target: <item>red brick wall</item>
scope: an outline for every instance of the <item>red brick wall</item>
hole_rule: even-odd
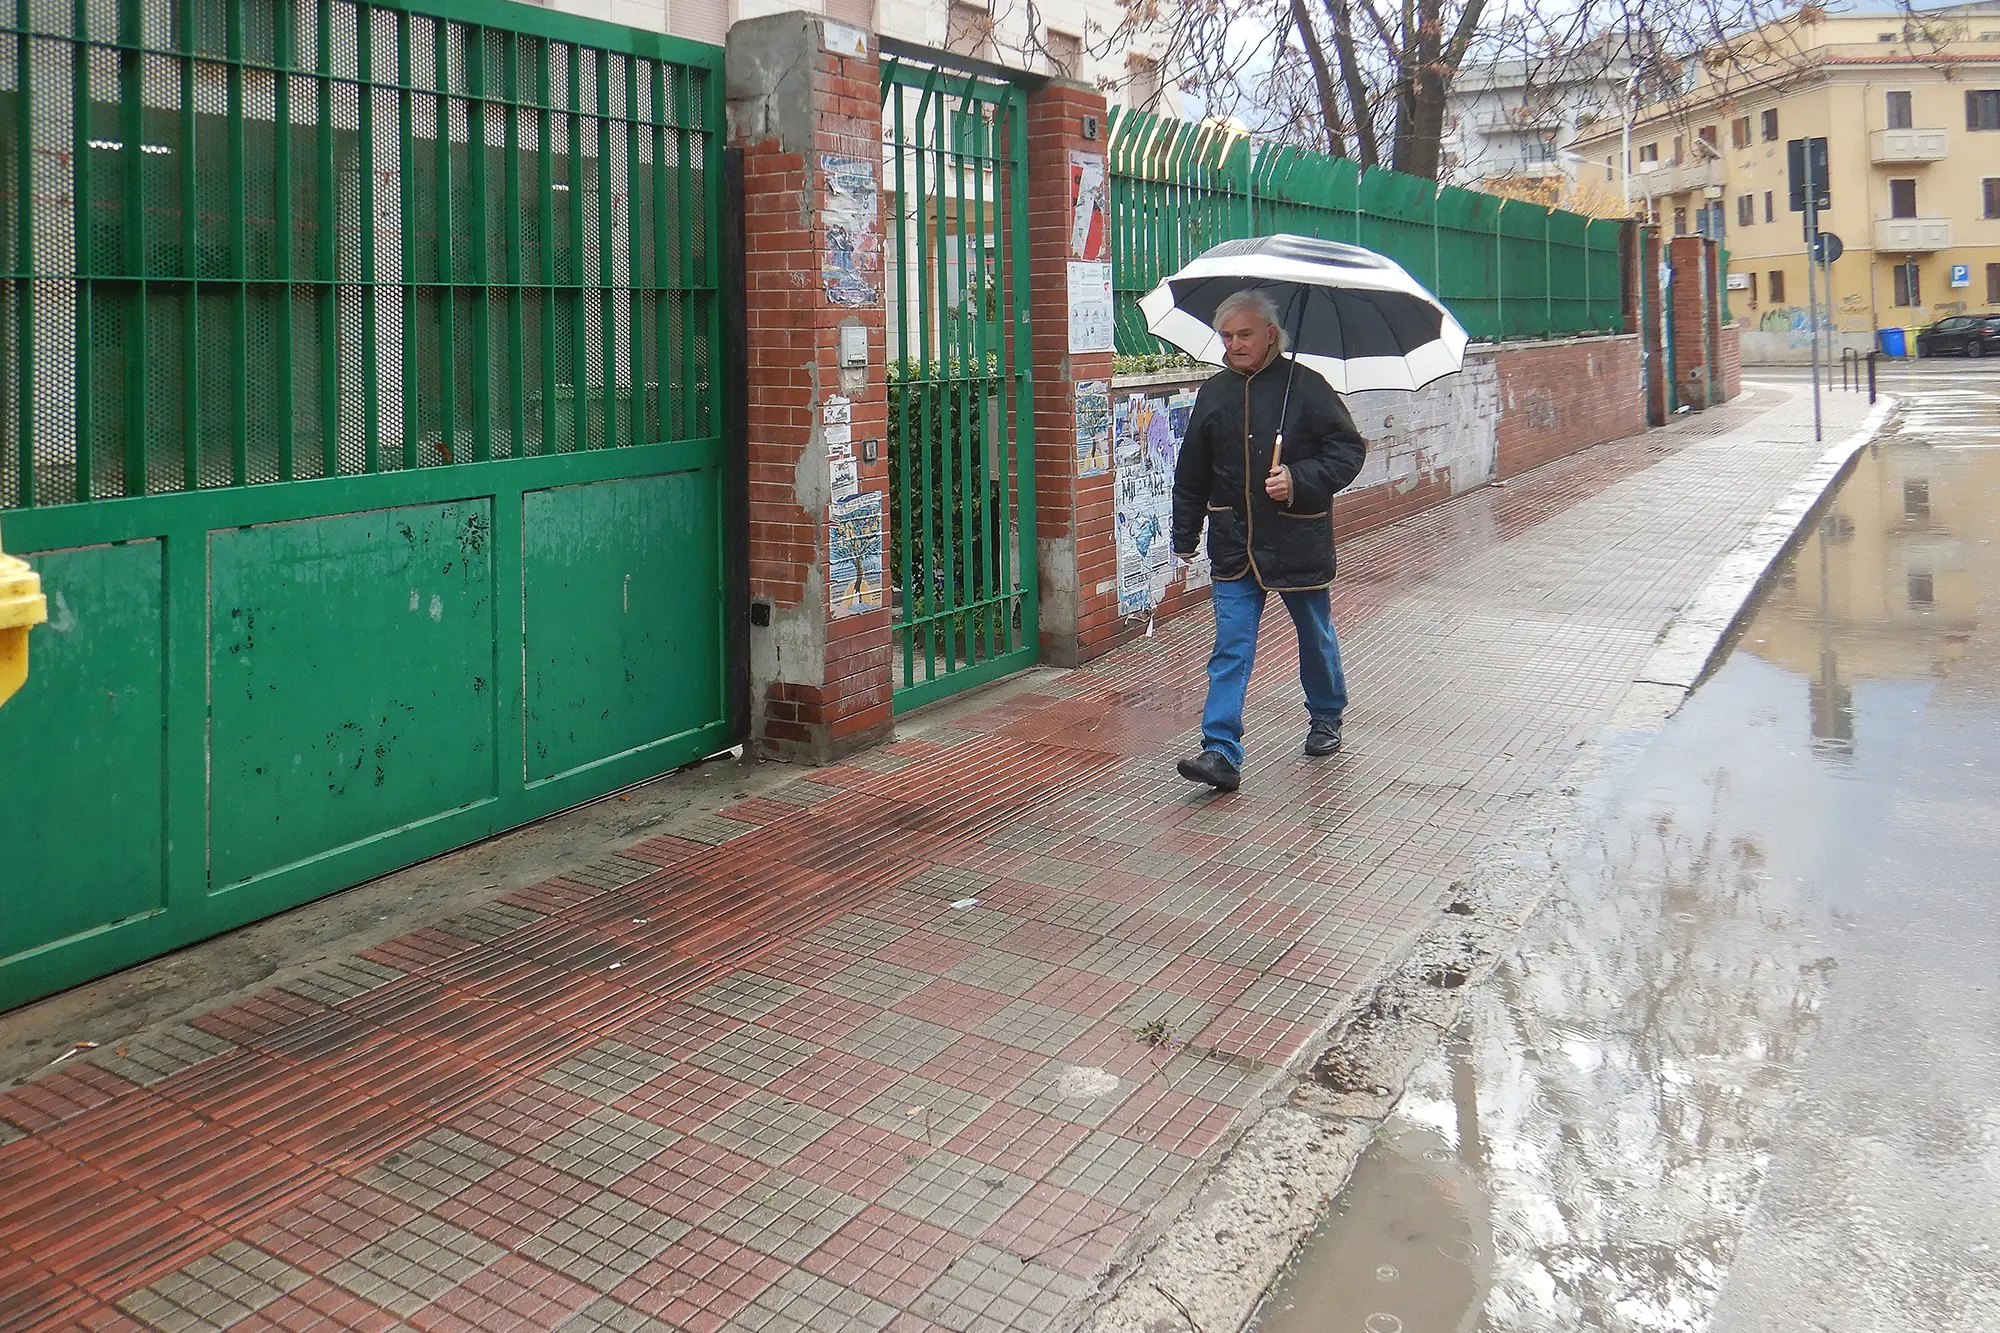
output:
[[[1494,475],[1502,479],[1590,446],[1644,432],[1648,425],[1641,381],[1640,337],[1625,335],[1545,344],[1517,344],[1475,353],[1494,360],[1500,414],[1494,425]],[[1486,479],[1456,477],[1441,469],[1420,474],[1413,484],[1380,483],[1340,494],[1333,507],[1337,542],[1436,506]],[[1078,554],[1107,586],[1094,603],[1093,633],[1082,642],[1078,660],[1087,661],[1145,633],[1148,616],[1120,617],[1116,610],[1114,532],[1107,484],[1103,522],[1081,532]],[[1166,621],[1209,598],[1206,589],[1189,590],[1177,579],[1152,616]],[[1137,385],[1113,393],[1140,391]]]
[[[1505,479],[1588,446],[1642,432],[1647,428],[1638,337],[1628,336],[1501,348],[1499,352],[1500,411],[1497,433],[1496,478]]]
[[[1721,328],[1718,339],[1720,350],[1721,372],[1721,396],[1724,401],[1734,399],[1742,392],[1741,329],[1737,323],[1733,322]]]
[[[837,392],[850,398],[856,459],[865,440],[883,440],[887,424],[883,306],[845,307],[829,303],[820,274],[825,237],[821,153],[881,163],[878,69],[875,59],[844,57],[822,50],[819,20],[791,14],[735,25],[730,32],[731,139],[744,147],[751,595],[771,604],[771,626],[752,630],[753,736],[761,753],[818,762],[873,742],[891,731],[890,612],[885,608],[837,618],[830,613],[827,585],[828,541],[825,447],[821,434],[821,404]],[[838,346],[841,326],[857,322],[866,329],[871,354],[865,375],[842,374]],[[863,491],[887,492],[886,448],[859,466]]]
[[[1077,477],[1075,391],[1077,382],[1112,378],[1111,352],[1075,353],[1069,349],[1068,264],[1071,258],[1070,152],[1103,155],[1107,108],[1101,92],[1057,80],[1032,93],[1028,100],[1029,274],[1034,384],[1036,496],[1041,646],[1044,661],[1070,666],[1108,651],[1118,633],[1113,475]],[[1100,138],[1084,139],[1084,117],[1096,117]]]

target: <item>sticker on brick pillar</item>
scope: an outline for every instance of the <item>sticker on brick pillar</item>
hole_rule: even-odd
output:
[[[1077,477],[1087,477],[1108,474],[1112,465],[1112,434],[1110,384],[1105,380],[1088,380],[1077,383],[1075,390],[1075,413]]]
[[[824,250],[821,269],[827,298],[832,305],[847,307],[873,306],[879,299],[877,279],[882,262],[878,225],[879,207],[874,162],[825,154],[820,157],[821,177],[826,189],[823,204]]]
[[[879,609],[884,605],[883,568],[883,517],[881,492],[865,492],[832,502],[828,510],[829,587],[831,615],[841,617]]]

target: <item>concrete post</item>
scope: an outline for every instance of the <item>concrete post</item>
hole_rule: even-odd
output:
[[[737,22],[727,34],[729,140],[744,150],[744,212],[747,282],[752,738],[760,755],[819,763],[877,742],[892,731],[890,659],[892,640],[884,533],[887,523],[885,329],[881,290],[881,129],[877,64],[871,39],[811,14],[790,13]]]

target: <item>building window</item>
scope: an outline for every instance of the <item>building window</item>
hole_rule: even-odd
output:
[[[1889,189],[1892,218],[1913,218],[1918,216],[1917,205],[1917,182],[1913,179],[1891,179],[1889,183]]]
[[[1128,102],[1135,110],[1155,111],[1164,89],[1158,63],[1144,55],[1132,54],[1127,57],[1129,81]]]
[[[1614,159],[1608,156],[1605,160],[1605,179],[1608,183],[1614,179]]]
[[[978,5],[952,2],[948,8],[946,49],[958,54],[980,59],[990,59],[994,53],[994,24],[990,11]]]
[[[1049,28],[1047,35],[1046,48],[1054,74],[1060,78],[1072,80],[1078,78],[1081,65],[1081,40],[1079,36]]]
[[[1677,165],[1685,160],[1685,135],[1676,135],[1673,140],[1671,161]]]
[[[2000,130],[2000,90],[1969,90],[1965,93],[1967,130],[1974,131]]]
[[[1758,281],[1757,276],[1754,272],[1746,275],[1748,280],[1746,291],[1749,306],[1754,309],[1758,306]]]
[[[1894,289],[1894,305],[1901,307],[1914,307],[1921,304],[1920,282],[1917,267],[1914,260],[1893,266],[1892,270]]]
[[[1658,143],[1641,145],[1639,152],[1639,162],[1643,171],[1649,164],[1658,165]]]
[[[1751,122],[1748,116],[1733,119],[1731,126],[1732,146],[1739,149],[1750,147],[1752,137]]]
[[[1719,156],[1718,137],[1718,127],[1710,125],[1699,128],[1697,137],[1700,144],[1710,150],[1709,157]]]
[[[1891,91],[1886,94],[1886,126],[1890,129],[1907,129],[1912,127],[1912,94],[1907,91]]]
[[[1987,218],[2000,218],[2000,178],[1984,178],[1982,184],[1983,216]]]
[[[1904,517],[1916,520],[1928,520],[1931,511],[1929,483],[1927,479],[1913,479],[1904,481],[1903,494]]]
[[[1770,223],[1774,221],[1774,192],[1766,191],[1763,196],[1763,222]]]
[[[1678,236],[1688,234],[1688,219],[1686,207],[1675,208],[1674,215],[1674,234]]]
[[[1739,226],[1748,226],[1753,225],[1755,216],[1755,201],[1754,196],[1746,194],[1741,196],[1737,200],[1737,222]]]
[[[1987,263],[1986,268],[1986,281],[1987,295],[1986,299],[1988,304],[2000,304],[2000,263]]]
[[[1761,137],[1763,142],[1775,142],[1779,137],[1779,118],[1777,108],[1765,110],[1761,114]]]
[[[1934,601],[1934,583],[1933,576],[1930,572],[1908,573],[1906,582],[1908,602],[1913,606],[1931,606]]]
[[[1770,301],[1774,304],[1782,304],[1785,300],[1785,288],[1784,275],[1782,271],[1775,270],[1768,273],[1768,291]]]

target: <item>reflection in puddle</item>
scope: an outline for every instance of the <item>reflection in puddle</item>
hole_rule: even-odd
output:
[[[1908,431],[1867,450],[1814,529],[1784,564],[1728,661],[1660,736],[1606,810],[1595,846],[1573,849],[1571,881],[1546,904],[1492,979],[1468,994],[1461,1028],[1419,1072],[1338,1204],[1274,1290],[1256,1326],[1264,1333],[1681,1330],[1707,1328],[1788,1121],[1856,913],[1895,914],[1870,887],[1900,783],[1910,778],[1914,738],[1941,682],[1959,676],[1987,724],[2000,715],[2000,647],[1992,639],[2000,594],[2000,449],[1935,448]],[[1993,422],[1990,403],[1925,407],[1920,419]]]

